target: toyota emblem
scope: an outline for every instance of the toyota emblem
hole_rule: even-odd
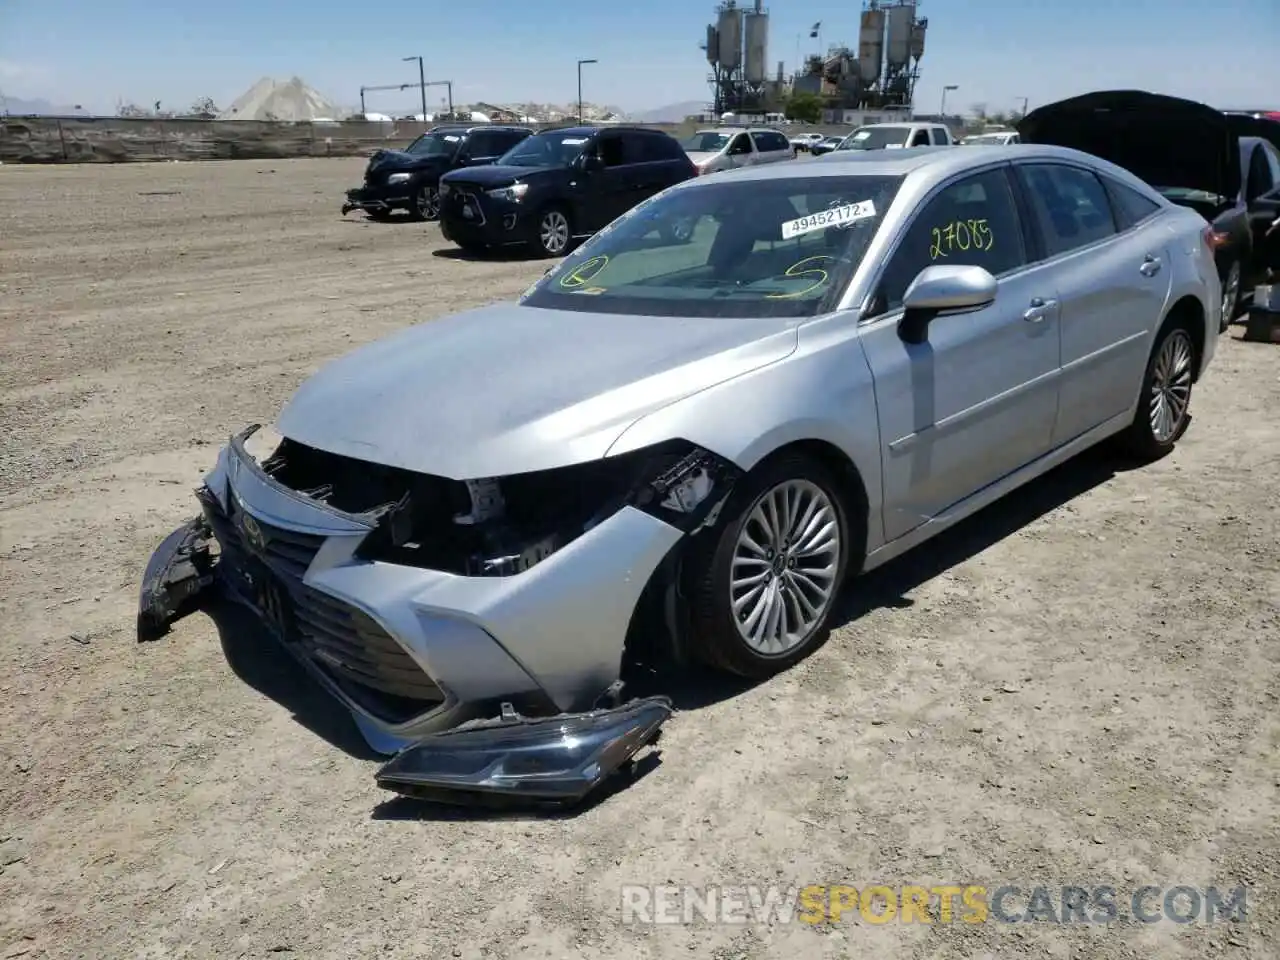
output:
[[[242,513],[241,526],[246,542],[250,549],[255,552],[262,552],[266,546],[266,538],[258,522],[248,513]]]

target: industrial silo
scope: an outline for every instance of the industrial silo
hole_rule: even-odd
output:
[[[927,19],[922,19],[915,22],[912,27],[911,40],[911,57],[915,60],[920,60],[923,56],[928,23]]]
[[[757,4],[756,10],[747,12],[744,17],[745,58],[743,75],[746,83],[752,86],[763,84],[766,79],[767,63],[767,49],[769,17]]]
[[[739,67],[742,62],[742,10],[730,1],[720,8],[717,22],[718,48],[718,63],[723,69],[731,71]]]
[[[705,48],[708,62],[714,64],[717,62],[719,54],[718,45],[718,37],[715,25],[707,25]]]
[[[915,21],[915,4],[903,4],[888,8],[888,33],[885,51],[885,61],[891,70],[909,64],[913,28]]]
[[[885,11],[878,9],[867,9],[862,12],[859,38],[858,55],[859,74],[862,81],[868,85],[877,82],[881,74],[883,63],[884,45]]]

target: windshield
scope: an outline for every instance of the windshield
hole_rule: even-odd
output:
[[[539,133],[527,137],[498,160],[498,165],[524,167],[541,167],[568,166],[580,155],[590,136],[583,132],[572,133],[561,131]]]
[[[457,150],[463,139],[462,134],[426,133],[412,142],[405,151],[412,155],[422,157],[452,157]]]
[[[574,311],[652,316],[728,317],[808,317],[832,309],[861,260],[900,184],[902,178],[872,175],[703,182],[656,196],[612,223],[534,285],[521,302],[528,306]]]
[[[720,152],[727,144],[730,138],[729,134],[721,132],[709,131],[697,133],[681,142],[681,145],[686,152]]]
[[[862,150],[881,149],[891,146],[900,146],[906,143],[910,129],[905,127],[864,127],[856,130],[840,144],[839,150]]]

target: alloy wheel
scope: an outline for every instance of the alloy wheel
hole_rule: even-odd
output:
[[[768,657],[783,656],[805,642],[821,622],[835,597],[842,545],[837,509],[828,493],[811,481],[795,479],[782,482],[764,493],[751,508],[737,538],[731,561],[729,596],[733,619],[740,637],[755,653]]]
[[[435,220],[439,218],[440,202],[438,189],[434,187],[424,187],[418,194],[416,200],[418,214],[425,220]]]
[[[543,214],[539,226],[540,242],[545,252],[554,256],[562,254],[568,245],[569,237],[569,225],[566,216],[560,210],[550,210]]]
[[[1241,269],[1239,261],[1232,264],[1223,287],[1223,293],[1221,326],[1224,330],[1233,320],[1238,300],[1241,281]]]
[[[1149,419],[1152,436],[1160,444],[1166,443],[1176,438],[1187,415],[1192,385],[1192,367],[1194,352],[1190,338],[1185,330],[1177,329],[1170,333],[1161,346],[1153,367],[1150,388]]]

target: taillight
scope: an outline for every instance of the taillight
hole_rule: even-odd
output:
[[[1215,251],[1227,245],[1230,239],[1230,235],[1228,233],[1216,230],[1214,227],[1210,226],[1205,228],[1202,234],[1203,240],[1205,244],[1211,251]]]

